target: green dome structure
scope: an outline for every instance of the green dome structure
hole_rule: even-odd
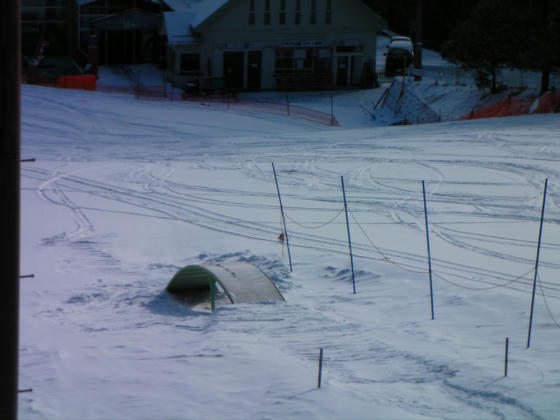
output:
[[[216,282],[221,287],[230,303],[255,303],[284,302],[285,300],[280,292],[268,276],[256,266],[247,262],[229,262],[231,263],[215,264],[189,265],[179,270],[170,281],[167,287],[168,292],[174,294],[182,294],[197,293],[209,289],[212,302],[212,309],[214,309],[215,289]]]

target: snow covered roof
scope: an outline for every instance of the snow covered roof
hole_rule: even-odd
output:
[[[77,5],[80,6],[86,5],[94,2],[98,0],[74,0]],[[147,0],[150,1],[153,3],[160,3],[159,0]],[[109,4],[117,1],[114,0],[107,0]]]
[[[186,0],[164,0],[164,3],[168,6],[174,11],[179,12],[192,11],[193,9],[193,4],[195,5],[200,1]]]
[[[197,27],[221,8],[230,0],[164,0],[167,5],[176,12],[190,12],[196,15],[189,24],[190,24],[195,28]]]
[[[169,44],[171,45],[178,44],[195,44],[195,39],[190,29],[193,22],[196,16],[196,13],[190,12],[164,12],[164,22]]]
[[[169,44],[192,44],[196,42],[191,30],[191,27],[195,29],[226,4],[230,0],[165,0],[167,4],[175,10],[174,12],[165,12],[164,15],[165,28],[167,33]]]

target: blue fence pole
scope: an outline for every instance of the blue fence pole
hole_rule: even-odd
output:
[[[425,183],[423,179],[422,183],[423,197],[424,206],[425,224],[426,231],[427,249],[428,258],[429,278],[430,291],[431,313],[431,319],[434,320],[434,313],[433,290],[432,273],[431,258],[431,254],[429,234],[429,228],[426,197],[425,187]]]
[[[504,372],[504,377],[507,377],[508,373],[508,369],[509,353],[509,337],[506,337],[505,342],[505,353]]]
[[[293,270],[289,240],[286,224],[285,216],[279,187],[279,185],[276,172],[274,163],[272,161],[272,165],[275,181],[276,187],[279,200],[280,207],[282,216],[283,228],[284,233],[288,252],[289,264],[290,268],[290,272],[293,272]]]
[[[322,376],[323,355],[323,349],[321,346],[320,351],[319,357],[318,376],[318,383],[317,388],[321,388]]]
[[[538,238],[537,252],[536,259],[534,276],[534,280],[532,292],[532,296],[530,312],[529,328],[528,329],[527,348],[531,347],[530,346],[531,335],[532,329],[532,325],[534,308],[534,304],[538,271],[539,259],[541,244],[543,225],[544,216],[546,200],[548,181],[546,178],[544,189],[543,200],[541,212],[540,226]]]
[[[352,246],[350,231],[349,219],[348,217],[347,202],[346,198],[344,180],[342,175],[341,178],[342,189],[343,193],[344,205],[346,219],[348,238],[349,248],[351,267],[352,276],[353,290],[353,294],[356,294],[356,289],[355,276],[353,259]]]

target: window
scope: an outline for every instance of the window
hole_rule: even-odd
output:
[[[310,23],[312,24],[316,24],[316,14],[317,4],[316,0],[311,0],[311,6]]]
[[[329,75],[331,72],[332,52],[330,48],[305,47],[301,48],[277,48],[275,52],[275,70],[277,74],[300,74]]]
[[[298,26],[301,22],[301,0],[296,0],[296,7],[294,19],[294,23]]]
[[[332,22],[332,0],[326,0],[325,23],[327,24],[331,24]]]
[[[286,0],[281,0],[280,3],[279,23],[279,24],[284,25],[286,22]]]
[[[359,53],[363,52],[363,46],[355,45],[357,46],[337,46],[336,48],[336,52],[339,53]]]
[[[314,70],[316,74],[330,74],[332,70],[331,69],[331,63],[332,63],[331,59],[332,53],[330,48],[316,48],[314,52],[315,53],[315,57]]]
[[[168,68],[174,73],[176,72],[175,63],[175,51],[170,51],[169,53],[168,51],[169,66]]]
[[[24,21],[35,21],[39,19],[39,13],[35,11],[22,11],[21,14],[21,20]]]
[[[293,71],[292,66],[293,68],[293,48],[277,48],[275,52],[275,69],[277,73],[282,73],[289,72]]]
[[[180,61],[180,72],[184,73],[199,72],[200,68],[200,55],[195,53],[187,53],[181,54]]]
[[[264,23],[265,25],[269,25],[270,23],[270,0],[265,0],[265,6],[264,19]]]
[[[255,0],[250,0],[249,5],[249,9],[248,24],[250,25],[254,25],[255,23]]]

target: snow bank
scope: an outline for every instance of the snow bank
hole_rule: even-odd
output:
[[[285,117],[211,108],[187,103],[149,102],[119,95],[22,86],[22,157],[38,159],[21,168],[21,271],[36,275],[21,282],[20,388],[34,388],[19,396],[20,419],[260,418],[331,419],[506,418],[553,419],[557,416],[560,378],[557,363],[560,340],[560,291],[557,284],[560,256],[560,170],[560,115],[528,115],[520,117],[398,127],[377,127],[355,107],[335,108],[358,128],[326,127]],[[178,301],[164,291],[168,281],[182,265],[250,261],[270,276],[288,303],[261,305],[229,305],[210,314]],[[544,178],[551,183],[546,210],[531,349],[525,347]],[[426,181],[434,276],[435,320],[431,321],[421,180]],[[289,272],[286,249],[278,240],[281,220],[270,162],[275,162],[286,215],[295,271]],[[353,294],[340,176],[345,180],[358,293]],[[503,378],[504,337],[510,337],[510,374]],[[323,386],[316,389],[319,348],[324,348]],[[322,98],[316,106],[329,106],[330,98]]]

